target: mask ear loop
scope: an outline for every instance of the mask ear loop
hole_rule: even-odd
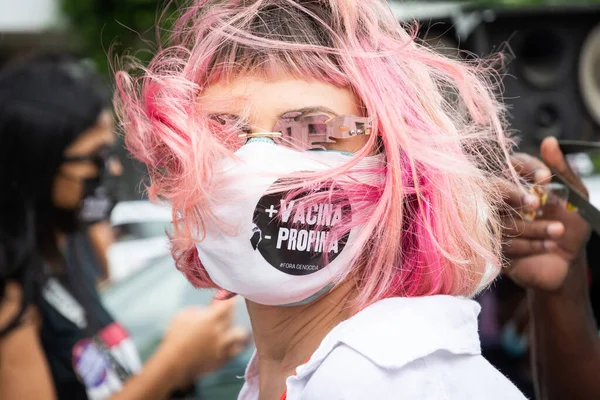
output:
[[[282,136],[281,132],[255,132],[253,133],[243,133],[238,135],[238,138],[242,139],[261,138],[281,138]]]

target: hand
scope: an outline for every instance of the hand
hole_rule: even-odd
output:
[[[505,235],[504,255],[510,260],[510,265],[505,271],[515,282],[524,287],[551,292],[558,290],[563,286],[574,262],[578,257],[582,257],[590,231],[588,224],[576,213],[555,205],[549,205],[543,208],[543,218],[532,221],[526,221],[514,214],[505,219]],[[546,164],[566,178],[569,182],[583,194],[587,196],[587,190],[578,176],[571,170],[562,153],[555,138],[548,138],[543,141],[541,148],[541,155]],[[520,154],[515,157],[516,167],[523,177],[534,183],[548,183],[551,172],[538,159]],[[506,194],[507,203],[516,209],[531,211],[539,208],[539,203],[532,198],[529,202],[526,195],[514,190]]]
[[[247,331],[238,327],[232,327],[232,321],[235,308],[235,299],[216,301],[206,308],[190,307],[179,312],[173,319],[161,344],[162,350],[169,352],[174,363],[174,368],[179,369],[180,381],[178,387],[182,387],[191,383],[200,375],[217,369],[230,359],[238,355],[247,346],[249,336]]]

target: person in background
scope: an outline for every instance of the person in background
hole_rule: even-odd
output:
[[[73,241],[74,234],[107,219],[113,203],[111,184],[120,174],[121,166],[113,154],[115,143],[109,95],[99,78],[86,64],[69,55],[56,54],[39,56],[7,66],[0,73],[0,398],[4,400],[37,399],[163,399],[176,389],[188,387],[201,374],[217,368],[243,349],[247,333],[232,326],[233,303],[218,302],[204,309],[192,308],[183,310],[174,319],[156,353],[142,366],[134,346],[126,331],[103,307],[95,288],[95,278],[86,266],[79,247]]]
[[[506,274],[525,289],[529,311],[529,340],[538,400],[578,399],[583,400],[600,398],[600,343],[597,326],[589,300],[588,261],[586,255],[586,245],[590,236],[590,228],[584,219],[576,212],[559,207],[548,206],[543,209],[543,218],[532,221],[512,217],[507,219],[505,254],[511,261]],[[522,154],[514,160],[522,174],[538,185],[547,183],[551,176],[550,168],[568,179],[571,184],[587,197],[588,193],[580,178],[571,170],[562,153],[555,138],[546,138],[541,145],[542,162],[534,158]],[[522,207],[529,212],[539,209],[540,205],[534,197],[523,195],[518,189],[507,193],[508,201],[516,207]]]

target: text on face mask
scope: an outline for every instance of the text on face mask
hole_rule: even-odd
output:
[[[342,218],[342,206],[336,206],[332,204],[318,204],[307,207],[294,207],[296,201],[290,201],[288,205],[283,198],[280,202],[281,218],[283,223],[288,223],[291,219],[292,224],[299,224],[304,227],[316,227],[329,228],[338,224]],[[328,241],[329,233],[325,230],[303,229],[298,229],[279,227],[276,249],[280,249],[286,244],[287,250],[323,252],[327,242],[330,243],[328,252],[338,253],[338,240]]]

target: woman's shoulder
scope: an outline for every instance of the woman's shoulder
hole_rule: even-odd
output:
[[[446,352],[433,353],[413,361],[399,368],[393,369],[381,367],[365,356],[348,346],[341,344],[336,347],[313,373],[304,380],[289,381],[290,393],[296,391],[299,399],[322,398],[341,398],[348,400],[371,398],[386,400],[400,397],[404,399],[449,399],[480,398],[504,400],[526,399],[511,382],[480,355],[459,355]]]

